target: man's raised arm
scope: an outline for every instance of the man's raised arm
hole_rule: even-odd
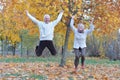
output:
[[[34,17],[26,10],[26,13],[29,18],[36,24],[40,23],[41,22]]]
[[[54,28],[58,23],[58,21],[59,23],[62,18],[63,12],[65,11],[61,10],[56,20],[53,21]]]

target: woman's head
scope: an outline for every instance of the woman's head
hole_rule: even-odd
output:
[[[78,28],[78,32],[83,33],[84,31],[84,25],[81,23],[79,23],[78,26],[77,30]]]

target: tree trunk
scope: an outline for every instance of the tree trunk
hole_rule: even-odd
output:
[[[10,54],[8,52],[8,37],[6,36],[5,44],[6,46],[5,47],[6,55]]]
[[[23,34],[20,35],[21,39],[21,58],[22,56],[23,52],[22,54],[23,50],[22,40],[23,41],[22,37],[23,39],[22,35]]]
[[[7,35],[6,38],[3,42],[3,56],[6,56],[8,54],[7,43]]]
[[[27,57],[29,57],[29,51],[27,46]]]
[[[16,48],[14,45],[13,50],[13,56],[15,56],[15,52]]]
[[[5,52],[3,51],[4,49],[3,43],[4,45],[3,40],[1,40],[2,44],[1,42],[1,47],[2,57],[4,54],[3,53]]]
[[[67,26],[67,29],[65,38],[65,42],[63,48],[61,61],[60,66],[63,67],[66,63],[66,55],[68,44],[69,37],[70,33],[70,20]]]

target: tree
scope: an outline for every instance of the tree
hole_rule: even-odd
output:
[[[66,55],[68,43],[70,32],[70,20],[72,16],[72,15],[76,15],[78,13],[76,12],[81,12],[81,5],[82,1],[80,0],[76,1],[78,0],[65,0],[67,1],[62,1],[63,4],[60,6],[62,6],[64,7],[61,7],[68,13],[65,13],[65,17],[64,17],[66,21],[64,23],[67,27],[67,29],[65,39],[65,43],[64,43],[62,56],[60,66],[64,66],[66,62],[65,63],[66,59]],[[62,5],[66,5],[67,6],[64,6]],[[78,15],[80,15],[79,13]]]
[[[9,24],[9,26],[12,30],[11,34],[12,33],[14,33],[13,29],[14,27],[16,32],[17,30],[17,33],[20,33],[20,30],[24,29],[28,29],[29,31],[29,32],[33,33],[37,33],[38,32],[37,28],[35,28],[31,21],[26,17],[25,18],[26,14],[25,15],[24,10],[28,9],[30,12],[31,13],[35,16],[40,20],[43,20],[43,15],[46,13],[50,14],[52,16],[51,19],[52,20],[53,20],[57,17],[59,10],[63,9],[65,11],[62,21],[58,26],[55,31],[56,33],[58,29],[59,31],[60,29],[59,33],[62,35],[64,35],[65,30],[66,32],[66,28],[67,28],[66,36],[65,39],[66,39],[64,44],[63,55],[62,60],[63,60],[62,64],[65,64],[64,59],[65,59],[65,55],[64,55],[67,50],[69,34],[70,32],[69,24],[71,16],[76,14],[78,12],[77,16],[78,15],[80,15],[81,9],[81,2],[83,1],[79,0],[64,0],[66,1],[58,0],[48,0],[50,1],[35,0],[34,2],[30,0],[24,1],[12,0],[14,1],[9,2],[9,6],[7,11],[6,9],[6,13],[7,17],[8,21],[10,22],[9,20],[13,20],[11,21],[14,22]],[[9,39],[10,37],[12,41],[10,42],[16,42],[18,41],[13,41],[10,34]],[[13,13],[9,14],[10,16],[7,15],[7,13],[8,13],[11,12]],[[17,39],[15,40],[20,40],[18,39]],[[22,18],[25,17],[24,19]],[[66,27],[64,26],[68,26]],[[62,26],[64,27],[61,27]],[[7,28],[8,30],[8,27]]]
[[[84,0],[83,10],[86,15],[89,16],[93,17],[94,19],[95,29],[94,33],[96,40],[97,38],[99,42],[100,40],[100,47],[99,51],[100,51],[102,56],[105,56],[105,51],[106,53],[105,49],[106,50],[104,46],[106,42],[109,43],[113,40],[116,40],[117,39],[116,32],[118,31],[120,24],[120,9],[119,4],[120,6],[120,1],[118,0],[101,0],[103,1],[99,0]],[[93,50],[95,50],[94,48]]]
[[[113,35],[110,37],[114,37],[113,32],[114,34],[114,30],[116,33],[120,25],[120,9],[119,4],[120,6],[120,1],[118,0],[108,0],[110,1],[106,0],[102,0],[104,1],[98,0],[96,0],[92,2],[90,6],[92,10],[91,9],[91,14],[89,15],[94,16],[95,20],[96,30],[95,29],[95,34],[100,37],[104,35],[107,36]]]

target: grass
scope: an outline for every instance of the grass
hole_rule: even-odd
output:
[[[22,77],[22,80],[26,80],[28,78],[39,80],[46,80],[48,78],[46,76],[40,75],[32,74],[29,76],[22,76]],[[21,78],[20,75],[21,77],[21,74],[17,73],[11,74],[13,73],[9,73],[2,75],[7,78],[14,77],[19,78]]]
[[[60,61],[60,57],[45,57],[47,58],[39,57],[28,57],[30,58],[24,57],[21,57],[17,58],[0,58],[0,62],[8,62],[6,63],[13,62],[17,63],[20,62],[24,62],[22,63],[27,62],[59,62]]]
[[[105,59],[95,58],[90,58],[86,60],[86,63],[89,64],[107,64],[105,65],[110,64],[119,64],[120,66],[120,60],[114,61],[110,61],[109,59]]]
[[[37,80],[37,79],[40,80],[46,80],[48,78],[42,75],[40,75],[32,74],[30,77]]]
[[[15,73],[13,74],[9,73],[4,75],[7,77],[14,76],[19,76],[21,74],[17,73]]]
[[[32,62],[43,62],[47,63],[52,62],[56,62],[60,63],[61,59],[61,57],[59,56],[51,56],[49,57],[44,57],[46,58],[40,57],[28,57],[30,58],[23,57],[11,58],[13,57],[9,58],[0,58],[0,62],[8,62],[6,63],[12,62],[19,63]],[[111,61],[107,59],[93,58],[86,58],[86,59],[85,63],[88,64],[107,64],[105,65],[112,64],[116,64],[120,65],[120,60],[115,61]],[[74,61],[74,57],[69,57],[73,59],[70,59]],[[69,59],[69,58],[68,57],[68,59]]]

